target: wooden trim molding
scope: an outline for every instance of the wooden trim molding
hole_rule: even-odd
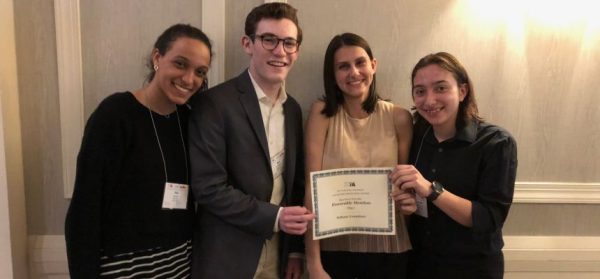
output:
[[[513,203],[547,203],[570,204],[600,204],[600,183],[585,183],[563,182],[516,182]]]
[[[54,0],[56,34],[58,77],[60,112],[62,157],[63,180],[64,198],[70,198],[72,194],[75,176],[77,153],[79,149],[83,132],[84,125],[83,108],[83,87],[80,27],[79,0]]]
[[[28,250],[30,274],[31,278],[68,278],[68,264],[66,252],[66,247],[64,235],[30,235],[28,238]]]
[[[572,272],[593,273],[600,277],[600,236],[504,236],[505,246],[503,250],[505,255],[507,273],[531,272],[546,273],[565,273]]]

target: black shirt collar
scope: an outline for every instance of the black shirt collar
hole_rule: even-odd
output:
[[[470,121],[462,128],[458,130],[455,139],[458,140],[467,141],[465,142],[471,143],[475,142],[477,135],[478,121],[474,120],[475,121]]]
[[[454,142],[462,142],[471,143],[475,142],[477,136],[477,132],[479,121],[475,120],[468,122],[465,126],[457,130],[457,132],[455,136],[445,141],[449,143]],[[438,144],[437,140],[434,135],[433,128],[429,126],[426,133],[425,137],[425,141],[429,143]]]

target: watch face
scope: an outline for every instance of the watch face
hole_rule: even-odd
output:
[[[431,186],[432,190],[431,194],[426,198],[430,201],[433,201],[437,199],[439,195],[443,192],[443,187],[439,182],[435,181],[433,181]]]
[[[443,186],[442,184],[436,181],[434,181],[432,185],[432,186],[434,190],[437,194],[440,194],[444,191]]]

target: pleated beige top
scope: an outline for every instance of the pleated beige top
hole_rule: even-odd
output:
[[[350,117],[341,106],[337,113],[329,119],[329,125],[326,137],[322,166],[323,170],[339,168],[362,167],[392,167],[398,164],[398,141],[395,128],[393,110],[394,104],[379,100],[375,109],[367,118],[357,119]],[[339,251],[385,253],[399,253],[411,249],[410,243],[403,215],[397,211],[396,216],[396,235],[371,235],[355,234],[332,237],[320,241],[321,250],[328,251]]]

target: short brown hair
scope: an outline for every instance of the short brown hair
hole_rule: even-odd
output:
[[[263,4],[252,9],[252,10],[247,16],[245,23],[245,34],[250,37],[250,36],[255,35],[258,23],[263,19],[288,19],[292,21],[295,25],[297,29],[297,34],[298,34],[296,39],[299,45],[302,41],[302,31],[298,23],[297,13],[297,9],[286,3],[278,2],[272,2]]]

